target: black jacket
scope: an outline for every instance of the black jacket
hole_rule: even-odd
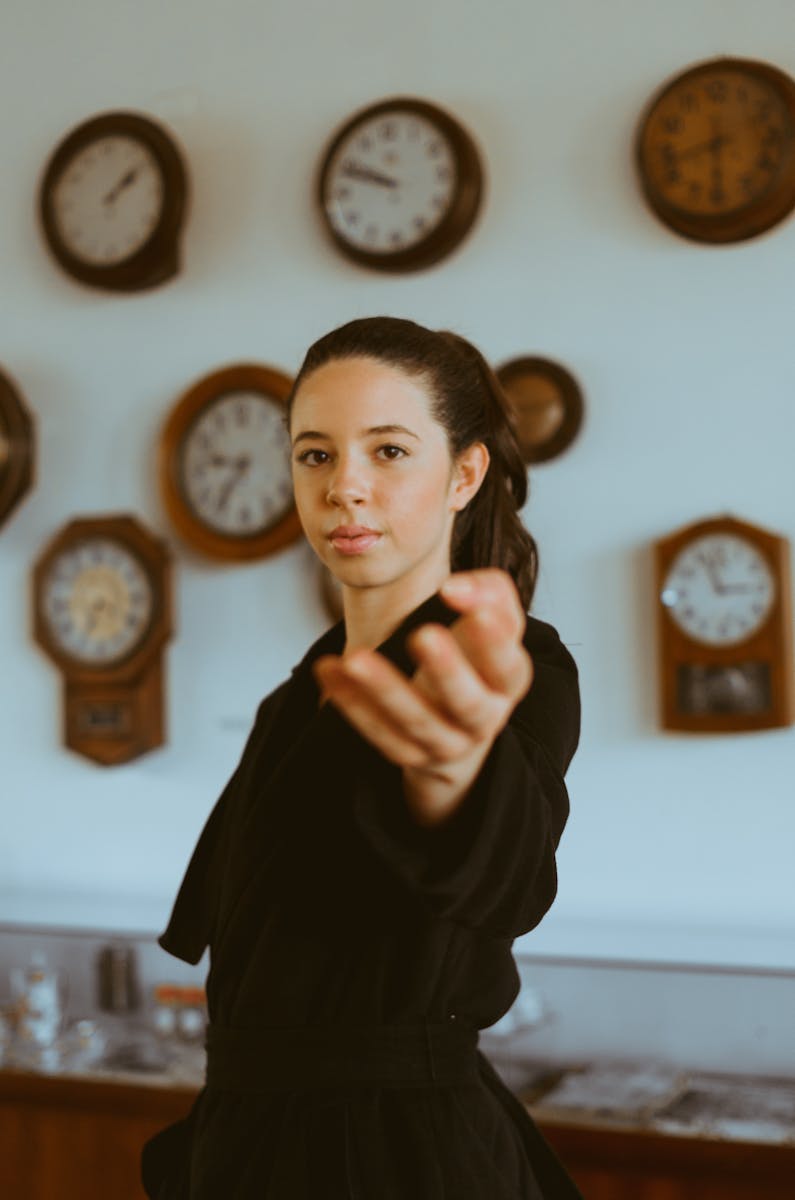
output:
[[[259,1025],[385,1025],[456,1016],[481,1030],[495,1023],[513,1004],[521,984],[511,950],[513,939],[537,926],[556,894],[555,854],[570,808],[564,776],[580,738],[578,668],[553,626],[529,615],[523,641],[535,664],[532,685],[497,738],[470,792],[448,821],[423,829],[407,813],[399,768],[385,759],[329,703],[318,709],[318,690],[309,666],[321,653],[341,653],[346,635],[342,620],[318,639],[286,680],[263,700],[239,764],[212,811],[196,845],[160,944],[171,954],[195,964],[210,945],[207,998],[212,1023],[255,1031]],[[305,1087],[254,1095],[202,1088],[187,1119],[163,1130],[144,1146],[142,1169],[146,1192],[157,1200],[557,1200],[576,1200],[580,1195],[520,1104],[481,1052],[477,1084],[404,1090],[375,1086],[320,1094]],[[407,632],[428,620],[450,625],[458,615],[435,594],[411,613],[378,649],[409,675],[415,668],[404,643]]]

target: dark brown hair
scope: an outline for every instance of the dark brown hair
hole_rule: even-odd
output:
[[[312,372],[329,361],[357,357],[371,358],[402,370],[421,381],[429,390],[432,417],[445,429],[452,459],[475,442],[482,441],[490,453],[489,467],[477,493],[455,517],[451,543],[451,571],[497,566],[507,571],[515,581],[526,612],[530,610],[538,571],[538,547],[518,515],[528,495],[527,469],[520,452],[510,405],[495,375],[479,351],[465,339],[450,331],[434,331],[409,320],[382,316],[354,320],[321,337],[308,350],[287,399],[288,420],[299,384]]]

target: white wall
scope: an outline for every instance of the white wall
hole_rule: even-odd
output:
[[[795,359],[790,351],[795,218],[753,242],[715,249],[688,243],[659,226],[640,198],[630,156],[636,116],[662,80],[692,62],[722,53],[767,59],[795,74],[795,14],[788,0],[668,0],[573,0],[464,3],[460,0],[252,2],[6,0],[0,48],[0,260],[2,264],[0,365],[14,377],[37,416],[40,450],[37,487],[0,536],[0,681],[3,831],[0,853],[1,919],[160,928],[200,826],[237,759],[258,699],[280,681],[327,624],[306,547],[299,544],[262,563],[232,570],[197,560],[172,536],[155,487],[153,461],[160,423],[181,391],[204,372],[240,359],[256,359],[293,372],[313,337],[355,315],[386,312],[460,330],[496,361],[533,351],[560,359],[579,377],[587,397],[586,425],[568,454],[533,471],[525,520],[539,543],[542,564],[534,612],[555,625],[581,665],[583,741],[568,775],[573,811],[560,851],[560,897],[526,948],[792,965],[795,731],[716,738],[665,735],[657,728],[650,542],[684,522],[727,510],[793,538],[795,528],[790,466],[795,432]],[[30,637],[29,571],[42,546],[72,515],[133,510],[174,545],[178,635],[167,652],[169,745],[126,767],[104,770],[60,747],[60,678]],[[482,218],[460,252],[431,271],[394,279],[349,266],[326,241],[312,203],[316,164],[330,132],[357,107],[396,92],[427,97],[453,110],[476,136],[488,165],[489,187]],[[69,128],[99,111],[138,108],[170,124],[188,156],[194,192],[180,277],[161,289],[125,298],[91,291],[69,281],[49,258],[34,219],[38,179],[51,150]]]

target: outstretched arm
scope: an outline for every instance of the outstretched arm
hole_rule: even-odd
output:
[[[410,680],[377,651],[360,649],[348,656],[322,656],[312,667],[320,686],[346,719],[388,759],[402,768],[406,800],[415,822],[426,827],[441,823],[454,812],[474,783],[500,730],[506,725],[518,701],[526,694],[533,680],[533,663],[522,642],[526,619],[515,584],[508,573],[495,567],[452,574],[440,590],[446,604],[462,613],[450,627],[429,623],[411,633],[406,643],[418,667]]]

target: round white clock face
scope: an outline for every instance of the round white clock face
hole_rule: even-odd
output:
[[[62,241],[69,252],[83,262],[97,266],[113,266],[130,258],[142,248],[154,232],[160,220],[164,199],[164,182],[158,162],[151,150],[141,141],[128,135],[116,134],[98,138],[75,154],[59,177],[52,194],[53,217]]]
[[[149,578],[137,557],[121,543],[105,537],[89,537],[62,552],[53,562],[44,583],[42,601],[42,610],[53,638],[62,651],[79,661],[94,664],[107,664],[123,658],[140,642],[150,625],[153,609],[153,597]]]
[[[775,598],[775,580],[767,561],[752,543],[737,535],[717,533],[700,536],[684,548],[672,563],[663,585],[661,600],[678,626],[695,641],[714,646],[729,646],[746,640],[758,631],[768,617]]]
[[[406,251],[424,240],[446,216],[453,200],[457,179],[455,155],[447,138],[431,120],[412,111],[396,109],[388,113],[361,120],[341,143],[330,161],[325,181],[324,202],[328,218],[335,232],[358,250],[380,255],[387,255]]]
[[[226,536],[248,538],[259,536],[280,520],[293,506],[289,437],[285,426],[283,406],[260,392],[239,390],[226,393],[205,408],[186,433],[182,448],[181,477],[183,491],[194,513],[207,527]]]

